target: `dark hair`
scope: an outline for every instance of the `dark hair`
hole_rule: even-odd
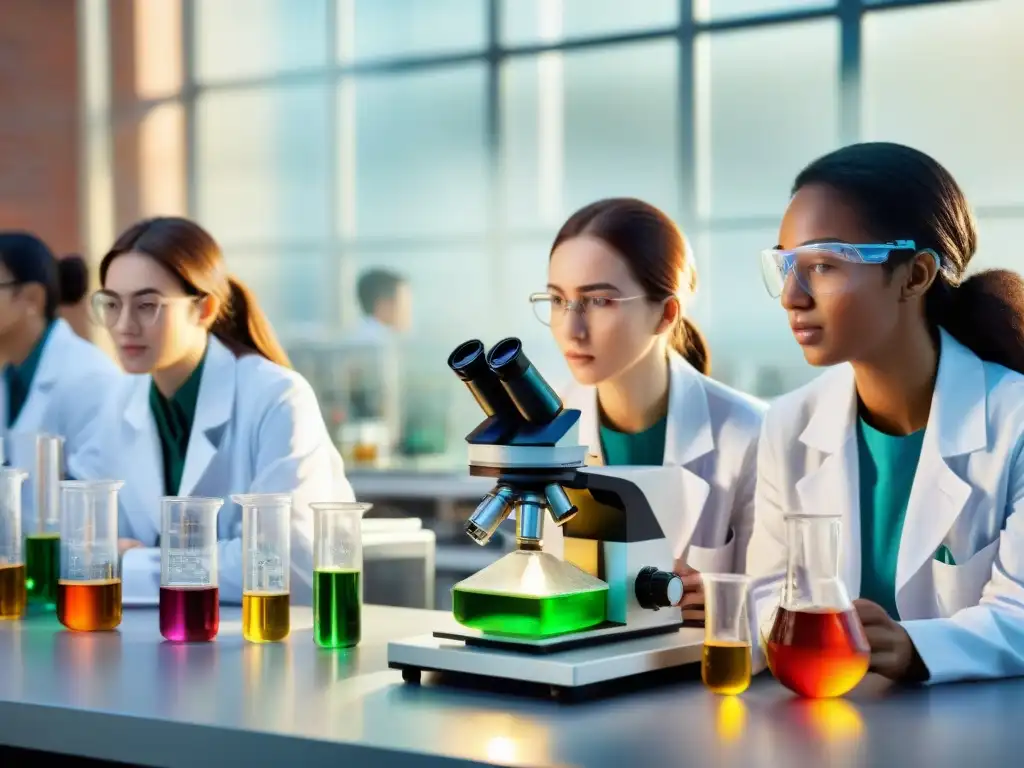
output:
[[[0,232],[0,261],[10,274],[15,282],[21,285],[36,283],[42,285],[45,291],[44,314],[47,321],[54,320],[60,305],[76,304],[84,297],[88,286],[88,269],[81,256],[71,255],[58,260],[48,246],[34,234],[18,231]]]
[[[256,354],[285,367],[290,367],[289,359],[252,294],[243,283],[228,274],[220,247],[209,233],[193,221],[175,217],[159,217],[138,222],[123,232],[100,263],[100,281],[104,284],[110,265],[118,256],[130,252],[145,254],[176,276],[188,295],[215,296],[220,302],[219,312],[210,331],[237,355]]]
[[[373,315],[379,301],[394,298],[400,285],[404,282],[402,276],[392,271],[381,269],[373,269],[364,273],[359,277],[357,285],[357,296],[363,312],[367,315]]]
[[[623,258],[633,276],[640,284],[649,300],[659,302],[679,294],[681,289],[693,292],[697,286],[697,273],[684,236],[671,218],[654,206],[634,198],[611,198],[595,202],[580,209],[567,220],[558,233],[551,248],[552,253],[565,240],[584,235],[602,240]],[[693,322],[681,315],[673,332],[671,344],[696,370],[706,375],[711,371],[710,353],[706,340]]]
[[[859,211],[864,227],[881,243],[904,238],[915,241],[916,250],[931,249],[940,255],[941,269],[925,298],[925,317],[932,326],[940,326],[984,360],[1024,373],[1024,279],[1009,270],[984,270],[965,279],[965,271],[977,248],[977,225],[966,197],[950,173],[934,159],[915,149],[895,143],[857,143],[830,153],[808,165],[797,177],[792,192],[811,184],[823,184],[839,192]],[[904,263],[914,256],[911,252],[893,253],[888,268]]]

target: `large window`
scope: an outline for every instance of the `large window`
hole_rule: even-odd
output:
[[[408,275],[414,292],[414,326],[408,357],[424,387],[457,387],[444,365],[446,353],[463,338],[520,335],[551,379],[566,373],[546,329],[534,320],[525,298],[544,284],[548,243],[572,209],[605,195],[635,195],[660,206],[679,222],[696,249],[700,287],[689,311],[710,339],[718,378],[771,397],[812,377],[776,304],[761,287],[757,251],[773,244],[794,173],[818,154],[858,139],[898,139],[934,153],[964,182],[982,221],[981,263],[1024,267],[1016,245],[1024,231],[1024,177],[1006,170],[1024,165],[1024,106],[1010,98],[1024,59],[1013,32],[1024,24],[1024,5],[1017,0],[530,0],[160,0],[180,5],[185,81],[170,110],[155,122],[144,163],[172,165],[176,154],[158,150],[161,126],[186,121],[187,206],[222,242],[232,268],[250,282],[283,335],[338,329],[357,320],[355,279],[364,268],[385,265]],[[161,204],[157,189],[147,207]]]

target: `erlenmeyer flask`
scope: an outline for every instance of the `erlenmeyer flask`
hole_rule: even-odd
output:
[[[781,601],[766,644],[766,655],[771,672],[783,685],[802,696],[817,698],[841,696],[856,686],[867,672],[870,654],[866,636],[838,573],[841,532],[841,518],[837,516],[813,515],[793,515],[786,518],[788,551],[786,578],[782,586]]]

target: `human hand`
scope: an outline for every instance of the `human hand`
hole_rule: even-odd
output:
[[[118,541],[118,550],[119,556],[123,557],[124,553],[128,550],[143,546],[142,542],[133,539],[121,538]]]
[[[895,681],[922,681],[928,678],[928,672],[909,635],[900,623],[892,619],[881,606],[871,601],[859,599],[852,603],[864,628],[870,649],[870,657],[869,670]]]
[[[703,583],[698,571],[681,562],[677,561],[673,569],[676,574],[680,576],[683,582],[684,590],[683,598],[680,604],[684,622],[691,622],[703,625],[705,618],[705,601]]]

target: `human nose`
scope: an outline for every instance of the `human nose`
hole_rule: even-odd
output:
[[[566,310],[567,317],[565,318],[571,338],[576,339],[583,339],[587,334],[586,320],[582,310],[574,307]]]
[[[120,307],[117,317],[110,330],[126,333],[135,333],[141,330],[141,325],[131,305],[126,303]]]
[[[785,276],[781,294],[781,300],[782,306],[786,309],[807,309],[813,304],[813,300],[809,294],[800,283],[796,276],[795,270],[790,270],[788,274]]]

